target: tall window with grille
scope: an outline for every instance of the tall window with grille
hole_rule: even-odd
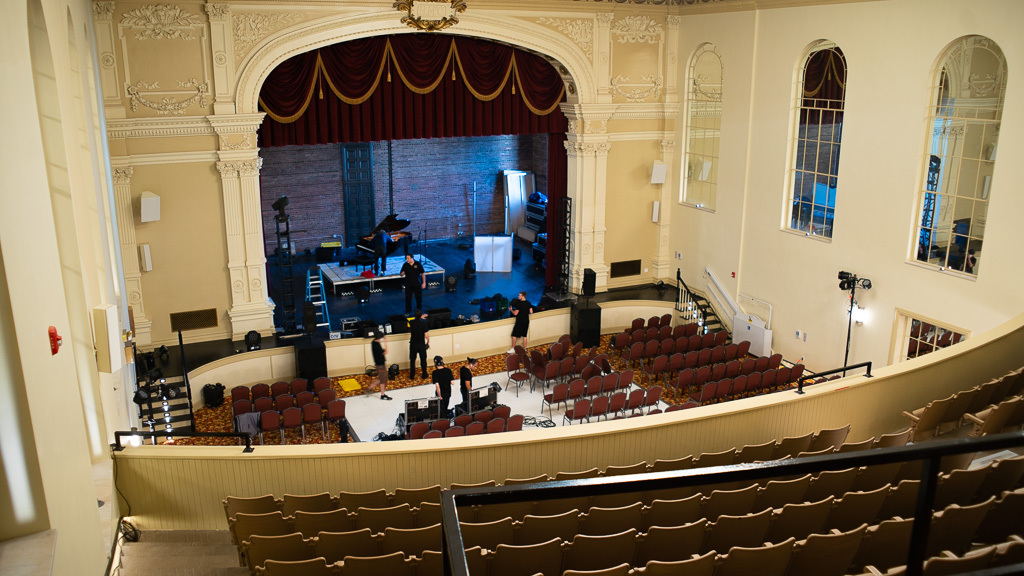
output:
[[[898,310],[897,325],[897,333],[903,336],[897,340],[894,361],[900,362],[918,357],[957,344],[966,338],[967,330],[941,324],[937,322],[916,317],[909,313]]]
[[[932,108],[927,137],[929,145],[921,194],[919,223],[914,259],[935,266],[940,270],[976,275],[980,266],[1002,111],[1004,106],[1007,68],[1003,53],[994,42],[982,36],[968,36],[953,42],[941,55],[933,84]]]
[[[788,221],[788,228],[814,236],[831,238],[833,233],[841,140],[843,124],[847,67],[843,52],[834,42],[820,41],[812,46],[802,68],[797,93],[799,111],[797,115],[796,136],[791,174],[790,197],[791,209]]]
[[[713,44],[703,44],[694,52],[688,71],[688,88],[686,106],[686,144],[685,159],[682,170],[680,202],[700,208],[714,210],[716,206],[722,105],[722,85],[723,68],[720,56]]]

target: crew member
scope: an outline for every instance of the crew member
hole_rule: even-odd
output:
[[[471,358],[467,358],[466,364],[460,368],[460,390],[462,397],[462,402],[465,407],[466,414],[471,413],[470,392],[472,388],[473,373],[476,369],[478,363],[477,359]]]
[[[419,356],[422,373],[422,378],[427,379],[427,367],[426,352],[429,347],[429,342],[430,338],[428,326],[426,320],[428,315],[420,311],[422,310],[416,310],[413,319],[409,322],[410,332],[410,339],[409,343],[410,351],[410,368],[409,377],[413,380],[416,376],[416,357]]]
[[[405,260],[400,273],[405,279],[405,312],[407,316],[411,309],[411,303],[413,295],[415,295],[416,303],[418,309],[422,309],[422,290],[426,288],[426,283],[424,269],[422,265],[414,259],[412,254],[406,252]]]
[[[432,380],[435,384],[435,393],[440,399],[439,413],[438,418],[449,418],[449,408],[451,393],[451,384],[454,379],[454,375],[450,369],[446,367],[442,356],[438,355],[433,358],[435,368],[432,374]]]
[[[521,337],[523,347],[527,348],[527,336],[529,328],[529,315],[533,313],[532,305],[527,301],[526,292],[522,291],[518,294],[518,298],[510,303],[509,309],[515,320],[511,335],[511,347],[508,352],[510,354],[514,353],[517,340]]]
[[[389,233],[385,230],[381,230],[373,239],[372,245],[375,255],[379,262],[375,262],[375,274],[381,276],[386,275],[387,247],[388,243],[392,241]]]
[[[384,332],[377,332],[371,345],[371,349],[377,373],[375,379],[371,381],[368,390],[368,394],[372,391],[375,383],[379,384],[380,396],[381,400],[391,400],[392,398],[385,394],[386,385],[388,380],[388,375],[386,363],[387,343]]]

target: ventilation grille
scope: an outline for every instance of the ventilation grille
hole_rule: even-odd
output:
[[[210,328],[214,328],[218,326],[217,310],[213,308],[174,313],[170,314],[171,331],[174,332]]]
[[[610,264],[610,278],[615,278],[629,276],[640,275],[641,271],[641,260],[635,260],[615,262]]]

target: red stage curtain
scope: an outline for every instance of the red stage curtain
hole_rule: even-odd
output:
[[[268,146],[377,141],[393,139],[548,133],[564,133],[567,123],[557,104],[565,99],[564,84],[557,71],[543,58],[514,48],[480,40],[431,34],[417,34],[367,38],[335,45],[288,59],[270,74],[261,91],[260,105],[268,114],[260,131],[260,146]]]
[[[561,271],[560,264],[565,253],[566,246],[563,241],[563,222],[558,219],[559,213],[560,199],[567,197],[567,152],[565,147],[566,134],[548,134],[548,164],[547,185],[548,189],[547,226],[548,239],[545,257],[545,284],[550,287],[558,286],[558,275]]]

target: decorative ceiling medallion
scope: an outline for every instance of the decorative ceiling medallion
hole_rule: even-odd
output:
[[[459,23],[457,14],[466,11],[467,6],[465,0],[414,0],[396,0],[392,6],[399,11],[405,11],[406,15],[402,17],[401,22],[418,30],[430,32],[442,30]]]

